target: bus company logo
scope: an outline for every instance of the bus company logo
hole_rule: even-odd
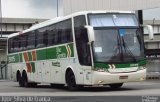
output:
[[[56,48],[56,52],[57,54],[61,53],[61,48],[59,47]]]
[[[52,62],[52,66],[55,66],[60,67],[60,62]]]
[[[138,64],[130,64],[130,67],[138,67]]]
[[[115,69],[117,67],[113,64],[108,64],[109,68],[111,69]]]
[[[160,102],[158,101],[159,99],[159,98],[155,96],[142,96],[142,102]]]
[[[8,58],[9,62],[15,62],[15,56],[12,56]]]

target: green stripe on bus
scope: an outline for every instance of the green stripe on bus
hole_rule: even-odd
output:
[[[45,49],[36,50],[36,56],[37,60],[36,58],[37,61],[41,60],[54,59],[61,58],[74,57],[74,44],[72,43],[68,44],[67,45],[69,47],[65,47],[67,46],[65,45],[62,46],[52,47]],[[23,62],[23,55],[22,53],[18,53],[20,54],[8,55],[8,59],[9,63],[14,63]],[[30,51],[31,52],[27,52],[29,62],[30,61],[32,61],[32,52]]]
[[[61,47],[57,47],[56,50],[59,49],[59,51],[57,53],[57,58],[67,58],[67,54],[68,54],[66,47],[67,46],[59,46]]]
[[[46,54],[47,52],[46,57],[48,59],[56,59],[57,57],[56,56],[56,52],[55,48],[49,48],[47,49],[46,50]]]
[[[37,60],[45,60],[46,58],[46,49],[41,49],[43,50],[37,50],[36,52],[37,56]]]
[[[35,73],[35,63],[33,62],[30,63],[32,67],[32,72]]]
[[[19,56],[20,62],[23,62],[23,57],[22,53],[19,53]]]
[[[7,58],[9,63],[18,63],[19,61],[19,54],[12,54],[14,55],[9,55]]]
[[[140,67],[141,66],[146,65],[147,64],[147,60],[143,60],[138,63]]]
[[[32,61],[32,53],[30,52],[26,53],[28,54],[28,60],[31,61]]]
[[[143,60],[141,61],[136,62],[138,63],[134,63],[120,64],[112,64],[98,63],[94,63],[94,67],[97,68],[104,68],[108,69],[110,65],[114,65],[116,69],[117,68],[123,68],[136,67],[141,66],[147,64],[147,60]]]

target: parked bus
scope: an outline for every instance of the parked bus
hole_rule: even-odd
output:
[[[126,82],[143,81],[146,77],[146,59],[144,53],[144,45],[143,36],[140,25],[136,16],[135,13],[124,11],[87,11],[73,14],[68,16],[56,18],[39,24],[35,25],[28,29],[18,33],[11,34],[8,39],[8,57],[7,55],[8,63],[8,69],[10,73],[10,78],[15,81],[18,81],[21,87],[26,87],[39,84],[40,83],[49,83],[53,85],[66,85],[70,90],[74,90],[81,86],[95,86],[108,85],[112,88],[119,88]],[[151,29],[149,29],[151,35],[153,33]]]

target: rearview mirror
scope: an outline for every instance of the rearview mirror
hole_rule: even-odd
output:
[[[95,41],[95,37],[94,30],[92,26],[85,26],[85,27],[87,30],[89,41],[90,42],[94,42]]]
[[[148,31],[150,41],[151,40],[155,39],[154,38],[154,36],[153,27],[151,25],[143,25],[143,27],[146,27]]]

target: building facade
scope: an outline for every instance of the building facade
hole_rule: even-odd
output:
[[[58,11],[60,15],[67,15],[72,13],[81,11],[96,10],[142,10],[151,8],[155,8],[160,7],[160,0],[58,0],[58,9],[60,9],[56,11]]]
[[[2,61],[6,61],[6,55],[7,43],[7,39],[8,35],[13,33],[21,31],[27,29],[36,23],[41,22],[47,20],[45,19],[34,19],[18,18],[2,18],[2,22],[1,27],[2,25],[2,30],[0,34],[0,62]]]

